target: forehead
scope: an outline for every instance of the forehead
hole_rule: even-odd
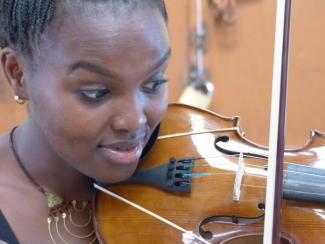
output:
[[[148,8],[135,10],[127,15],[120,11],[117,13],[112,13],[104,9],[94,12],[89,11],[83,15],[72,14],[62,20],[55,20],[53,26],[52,31],[42,39],[40,45],[39,59],[41,63],[48,62],[66,64],[85,59],[90,61],[101,62],[105,61],[110,62],[113,60],[115,64],[129,63],[131,65],[138,64],[141,59],[143,66],[158,58],[169,49],[169,41],[166,23],[158,9]]]
[[[54,41],[52,45],[71,50],[78,49],[83,55],[91,53],[92,55],[99,54],[103,54],[103,49],[108,51],[112,54],[120,52],[121,49],[125,51],[131,49],[135,52],[135,46],[140,52],[143,47],[152,47],[153,50],[157,50],[161,47],[165,46],[169,46],[167,27],[165,22],[161,14],[157,8],[150,8],[138,9],[132,12],[125,13],[125,11],[120,10],[116,13],[112,13],[112,9],[104,10],[88,11],[84,15],[72,14],[62,20],[55,21],[50,37]]]

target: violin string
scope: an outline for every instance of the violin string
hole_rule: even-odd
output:
[[[210,130],[195,131],[191,132],[186,132],[171,134],[166,135],[162,135],[158,136],[157,140],[162,140],[166,139],[179,137],[190,136],[202,134],[218,132],[223,132],[234,131],[232,130],[238,131],[240,130],[239,127],[231,127],[229,128],[222,128]]]
[[[195,161],[200,160],[212,159],[217,158],[226,158],[237,157],[234,155],[228,155],[225,157],[226,156],[218,156],[200,157],[196,157],[189,158]],[[284,172],[288,173],[292,173],[293,172],[297,174],[300,174],[308,176],[315,176],[323,178],[325,178],[325,176],[323,175],[309,173],[301,172],[293,170],[289,170],[285,169]],[[245,164],[245,166],[248,166],[262,169],[266,169],[267,167],[267,165],[262,166],[258,165],[249,164]],[[212,166],[208,163],[203,163],[203,162],[199,164],[200,167],[205,166],[210,167],[208,166]],[[284,162],[284,165],[300,165],[295,163],[289,162]],[[308,165],[304,165],[305,168],[309,168],[314,169],[314,167]],[[217,163],[213,165],[225,165],[228,163]],[[189,166],[193,168],[197,166],[197,161],[196,163]],[[261,159],[261,158],[249,156],[251,158]],[[266,176],[262,176],[265,177],[266,179]]]
[[[203,177],[208,176],[225,175],[234,175],[234,173],[232,172],[228,172],[230,173],[184,173],[183,176],[184,178],[188,178],[191,177],[192,179],[195,178]]]
[[[216,156],[200,157],[190,157],[187,159],[191,159],[195,161],[200,160],[212,159],[217,158],[234,158],[234,157],[238,158],[239,155],[235,154],[237,155],[220,155]],[[248,158],[263,160],[267,160],[256,156],[246,155],[243,157]],[[292,162],[288,161],[284,161],[284,164],[288,164],[299,165],[299,164]],[[322,158],[318,157],[314,159],[315,161],[318,160],[322,160]],[[313,168],[315,167],[313,167],[308,165],[304,165],[304,167]],[[265,166],[260,166],[263,167]]]
[[[197,167],[212,167],[211,164],[203,162],[199,162],[199,164],[196,163],[194,164],[188,166],[194,168]],[[245,166],[248,166],[262,169],[266,169],[267,165],[262,166],[251,164],[245,164]],[[227,163],[214,163],[213,166],[220,166],[225,165],[225,166],[229,164]]]
[[[193,175],[192,179],[195,180],[195,178],[206,177],[204,176],[221,175],[235,175],[234,171],[233,173],[209,173],[193,174]],[[303,182],[305,186],[313,187],[315,186],[322,187],[324,188],[323,184],[311,183],[305,181]],[[267,189],[266,188],[266,186],[260,186],[244,184],[241,184],[242,187],[259,188]],[[290,191],[299,193],[303,193],[316,195],[321,196],[325,195],[325,194],[321,194],[315,193],[306,192],[290,190]],[[248,176],[252,176],[260,178],[266,178],[266,176],[261,176],[250,174],[245,174]],[[192,185],[192,183],[190,182],[182,182],[182,184],[187,185]],[[233,185],[231,184],[222,184],[225,185]],[[188,174],[189,177],[192,174]],[[296,173],[300,173],[302,172],[298,172]],[[321,176],[319,177],[323,177],[325,176]],[[264,183],[266,183],[265,181]]]
[[[316,196],[323,197],[325,196],[325,192],[324,194],[322,193],[320,193],[308,192],[295,190],[291,190],[289,191],[301,194],[306,194]],[[251,188],[258,189],[266,189],[266,186],[259,186],[247,184],[241,184],[241,187]],[[187,185],[192,185],[192,183],[190,182],[182,182],[182,184]],[[219,183],[222,185],[232,186],[232,184],[225,184]],[[309,186],[313,186],[315,184],[309,184]],[[321,186],[323,185],[317,184],[317,186]]]
[[[242,187],[253,188],[262,189],[266,189],[266,186],[260,186],[245,184],[241,184]],[[181,184],[188,185],[192,185],[192,183],[190,182],[184,182]],[[220,185],[224,185],[231,186],[229,185],[233,186],[230,184],[224,184],[220,183]]]
[[[191,173],[185,174],[184,173],[185,177],[193,176],[193,178],[197,178],[201,176],[201,177],[217,175],[223,175],[230,174],[235,175],[235,172],[230,172],[232,173],[200,173],[197,175],[194,174],[196,173]],[[315,176],[317,177],[325,180],[325,175],[314,174],[310,173],[303,172],[292,170],[284,170],[284,172],[289,173],[294,173],[298,175],[309,176]],[[245,175],[253,176],[257,178],[267,178],[267,176],[262,175],[258,175],[251,173],[249,173],[245,172]],[[255,164],[254,167],[256,167]],[[308,185],[308,183],[305,184]]]
[[[325,194],[321,193],[308,192],[293,190],[291,190],[291,192],[300,193],[301,194],[305,194],[317,196],[323,196],[324,198]]]
[[[217,176],[224,175],[235,175],[235,172],[225,173],[226,172],[220,173],[213,173],[209,172],[209,173],[204,172],[202,173],[188,173],[184,174],[184,179],[189,178],[189,177],[193,179],[198,178],[210,176],[214,176],[219,175]],[[315,174],[304,172],[297,171],[293,170],[284,170],[284,172],[293,172],[297,175],[302,175],[307,177],[310,176],[317,176],[318,178],[325,179],[325,176],[323,175]],[[314,186],[323,187],[323,184],[311,183],[307,181],[302,182],[305,186],[314,187]],[[262,175],[258,175],[246,172],[245,175],[248,176],[252,176],[256,178],[261,178],[265,179],[267,176]],[[191,183],[182,182],[185,184],[189,184]],[[252,165],[253,167],[257,167],[256,165]],[[193,167],[195,167],[195,165],[190,166]],[[243,183],[242,186],[245,186]],[[202,165],[201,163],[200,167]],[[217,164],[220,165],[222,164]],[[258,188],[260,187],[255,187]]]

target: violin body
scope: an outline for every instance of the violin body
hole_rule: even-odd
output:
[[[262,243],[268,149],[246,139],[240,129],[238,117],[230,118],[219,116],[213,113],[183,105],[174,104],[169,107],[166,118],[162,123],[160,135],[150,153],[141,161],[137,170],[132,178],[124,183],[107,187],[113,192],[141,206],[202,237],[212,243]],[[96,197],[96,226],[102,242],[109,243],[198,243],[177,230],[130,206],[100,192]],[[299,200],[283,200],[281,228],[281,243],[323,243],[322,232],[325,228],[325,208],[322,199],[317,202],[308,202]],[[308,167],[325,168],[325,134],[313,131],[309,142],[299,149],[285,151],[285,161],[297,165]],[[239,171],[239,164],[243,165],[244,173],[240,178]],[[235,187],[235,181],[241,178],[239,186]],[[325,188],[320,188],[319,192],[325,194]],[[320,183],[325,182],[320,176]],[[287,170],[288,163],[284,165]],[[286,171],[285,176],[290,174]],[[238,191],[236,195],[234,188]]]

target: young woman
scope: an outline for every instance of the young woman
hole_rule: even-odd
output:
[[[27,103],[29,114],[27,120],[7,134],[0,137],[0,201],[1,219],[0,240],[10,243],[15,243],[14,237],[21,243],[98,243],[91,216],[91,203],[94,193],[92,184],[93,180],[109,183],[123,181],[134,172],[145,147],[154,135],[167,107],[167,98],[166,71],[170,50],[167,28],[167,15],[163,0],[131,0],[125,1],[101,0],[0,0],[0,27],[1,63],[7,81],[11,86],[13,97],[18,103]]]

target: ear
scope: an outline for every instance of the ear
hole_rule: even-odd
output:
[[[4,73],[5,76],[13,91],[14,95],[18,95],[21,99],[28,100],[26,84],[24,77],[23,70],[23,64],[21,60],[19,58],[16,52],[11,48],[7,47],[2,50],[0,57],[1,55],[1,65],[3,69]]]

